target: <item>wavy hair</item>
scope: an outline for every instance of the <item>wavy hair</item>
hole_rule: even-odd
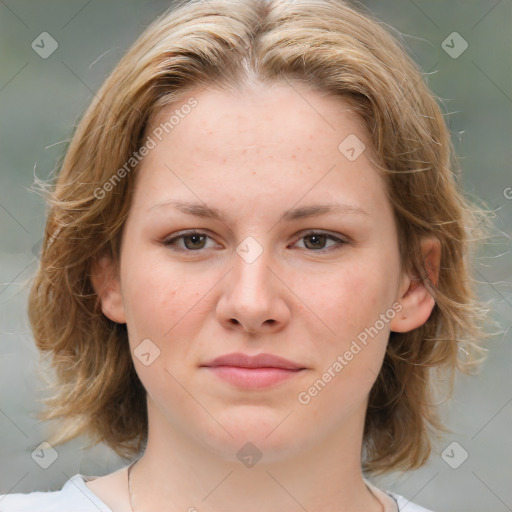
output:
[[[362,470],[375,474],[421,467],[431,453],[433,437],[445,430],[436,407],[438,371],[448,373],[448,396],[452,394],[455,371],[471,373],[485,357],[481,342],[487,336],[483,326],[487,310],[478,299],[470,271],[474,242],[483,237],[489,213],[465,196],[461,186],[460,173],[440,104],[401,42],[372,16],[339,0],[195,0],[179,2],[150,25],[127,52],[98,91],[76,128],[54,183],[46,186],[49,205],[40,266],[30,291],[28,312],[37,347],[50,359],[56,374],[42,419],[59,421],[60,427],[48,441],[59,444],[84,433],[106,444],[127,459],[141,452],[147,439],[146,394],[132,363],[125,325],[116,324],[104,316],[90,278],[93,265],[105,253],[118,262],[121,232],[130,207],[137,167],[134,157],[144,145],[148,123],[165,106],[179,101],[193,89],[207,87],[242,90],[247,83],[301,82],[350,103],[361,118],[369,134],[374,166],[383,175],[397,224],[401,264],[416,271],[436,301],[427,323],[408,333],[391,333],[381,371],[370,393],[363,437]],[[419,243],[426,236],[435,236],[441,243],[440,273],[436,287],[428,278]]]

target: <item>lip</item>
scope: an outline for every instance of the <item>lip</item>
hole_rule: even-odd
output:
[[[275,385],[291,378],[299,374],[306,368],[294,362],[278,356],[271,354],[264,353],[253,356],[241,353],[233,353],[218,357],[201,366],[206,368],[219,378],[238,387],[253,389],[259,389]]]
[[[232,353],[220,356],[208,362],[202,366],[212,367],[227,366],[245,368],[250,368],[254,369],[259,368],[276,368],[288,370],[297,370],[304,369],[304,367],[287,359],[272,354],[264,353],[258,354],[253,356],[242,353]]]

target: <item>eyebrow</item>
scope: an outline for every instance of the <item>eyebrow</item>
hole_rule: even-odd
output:
[[[279,222],[283,221],[288,222],[299,219],[312,217],[332,213],[349,213],[365,215],[370,215],[367,211],[355,206],[338,203],[333,203],[329,204],[319,204],[302,207],[294,208],[287,210],[281,215]],[[151,206],[148,211],[161,207],[168,206],[173,206],[178,210],[186,214],[204,218],[209,218],[223,222],[226,222],[226,218],[223,212],[216,208],[212,208],[200,203],[191,203],[172,200],[162,202]]]

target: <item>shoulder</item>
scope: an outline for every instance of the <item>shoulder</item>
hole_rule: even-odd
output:
[[[413,503],[400,495],[387,490],[385,491],[376,486],[366,479],[363,479],[370,490],[374,493],[384,506],[384,512],[405,512],[434,512]]]
[[[387,491],[387,493],[394,498],[397,503],[400,512],[402,511],[407,512],[434,512],[430,510],[413,503],[404,497],[400,495]]]
[[[86,486],[84,477],[80,474],[76,474],[66,482],[60,491],[36,492],[0,495],[0,512],[33,512],[36,510],[40,512],[113,512]]]

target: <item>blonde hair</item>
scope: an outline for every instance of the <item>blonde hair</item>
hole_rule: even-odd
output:
[[[29,297],[29,317],[38,348],[50,357],[57,379],[44,419],[59,419],[62,427],[49,442],[60,443],[87,432],[96,442],[103,441],[121,455],[129,458],[142,450],[147,437],[147,416],[145,392],[132,363],[125,325],[116,324],[104,316],[90,279],[92,264],[106,253],[118,262],[121,231],[130,207],[137,165],[125,166],[146,142],[146,129],[152,116],[198,87],[241,88],[253,79],[263,83],[299,81],[349,102],[366,125],[376,168],[382,172],[396,219],[401,262],[417,272],[437,303],[425,325],[406,333],[391,332],[383,366],[370,394],[363,439],[363,468],[368,474],[416,468],[425,463],[431,451],[432,436],[443,430],[436,407],[435,371],[448,371],[449,396],[452,392],[455,369],[470,373],[482,359],[483,322],[486,311],[476,297],[470,277],[471,258],[470,241],[478,239],[486,222],[485,212],[465,198],[443,114],[418,69],[399,42],[377,21],[338,0],[212,0],[182,2],[157,19],[135,42],[99,90],[76,129],[51,192],[41,260]],[[425,270],[419,242],[427,235],[440,240],[442,253],[438,285],[432,285]]]

